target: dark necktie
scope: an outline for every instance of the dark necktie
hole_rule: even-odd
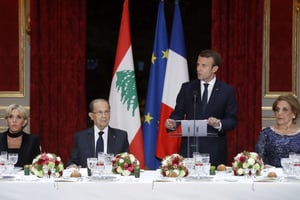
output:
[[[102,135],[105,133],[102,131],[101,131],[97,134],[99,134],[99,137],[96,144],[96,157],[97,157],[99,152],[104,152],[104,147]]]
[[[208,96],[208,85],[209,85],[208,83],[204,83],[204,90],[202,98],[201,106],[202,108],[202,114],[204,117],[205,113],[207,104]]]

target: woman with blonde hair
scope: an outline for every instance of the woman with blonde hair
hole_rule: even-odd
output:
[[[33,159],[40,153],[40,141],[38,136],[30,135],[22,130],[27,126],[28,120],[28,112],[22,105],[12,104],[7,107],[5,114],[5,118],[7,123],[8,128],[6,132],[0,134],[0,151],[6,151],[9,153],[18,153],[18,160],[15,166],[19,167],[23,167],[24,165],[31,164]]]

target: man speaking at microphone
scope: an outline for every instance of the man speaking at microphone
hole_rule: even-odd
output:
[[[197,79],[182,84],[181,88],[177,96],[175,109],[165,123],[165,127],[170,130],[175,130],[178,125],[175,120],[200,120],[207,119],[207,129],[208,137],[200,137],[195,141],[198,141],[198,149],[200,153],[210,153],[210,161],[212,165],[227,164],[227,147],[226,132],[235,128],[237,124],[237,105],[234,88],[227,84],[216,78],[216,73],[221,65],[221,57],[218,52],[211,50],[202,50],[198,56],[197,63]],[[183,136],[181,144],[180,154],[186,157],[187,155],[187,138]],[[194,152],[196,149],[190,146],[190,152]]]

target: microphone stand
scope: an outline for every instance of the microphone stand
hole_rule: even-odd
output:
[[[193,92],[194,98],[193,113],[193,127],[194,131],[193,129],[194,133],[194,145],[196,148],[196,150],[194,151],[198,152],[198,141],[196,137],[196,111],[197,95],[197,91],[195,91]]]

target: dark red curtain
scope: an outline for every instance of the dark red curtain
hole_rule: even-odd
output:
[[[262,48],[263,26],[263,12],[264,0],[212,0],[212,48],[220,52],[223,58],[223,64],[219,70],[217,76],[221,79],[234,86],[237,92],[238,110],[238,125],[236,129],[228,134],[228,163],[230,166],[234,156],[239,152],[244,150],[253,151],[259,133],[261,129],[261,120],[262,78]]]
[[[73,136],[74,132],[86,127],[87,115],[86,111],[85,76],[86,28],[86,2],[81,0],[30,0],[31,26],[31,66],[30,64],[31,77],[30,84],[31,132],[40,136],[41,139],[42,151],[47,152],[55,153],[62,157],[64,163],[68,160],[72,146]]]

